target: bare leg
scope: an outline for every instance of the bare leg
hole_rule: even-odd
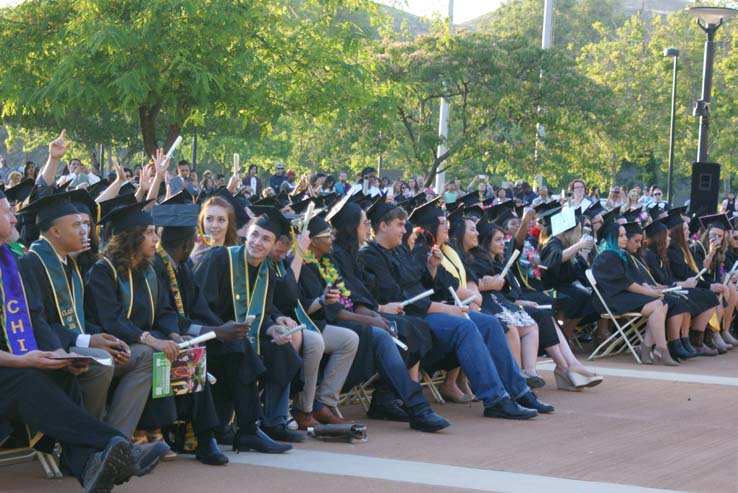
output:
[[[516,361],[519,367],[522,367],[521,360],[521,346],[520,335],[516,327],[512,326],[508,326],[509,329],[505,336],[512,354]]]
[[[682,324],[680,330],[680,338],[684,338],[688,337],[690,327],[692,323],[692,318],[690,313],[683,314]]]
[[[539,339],[539,333],[537,324],[523,327],[518,327],[518,331],[520,335],[521,351],[522,369],[535,372],[536,362],[538,353]]]
[[[680,338],[680,331],[682,327],[683,322],[683,318],[680,313],[680,315],[673,316],[668,318],[667,323],[668,340],[672,341]]]
[[[662,349],[666,349],[665,324],[666,306],[658,299],[648,303],[642,308],[641,313],[648,318],[646,331],[644,335],[644,344],[649,348],[654,345]]]
[[[416,382],[419,382],[419,369],[420,363],[419,361],[407,370],[411,379]]]

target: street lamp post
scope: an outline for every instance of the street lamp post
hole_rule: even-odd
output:
[[[678,66],[679,50],[675,48],[666,48],[664,51],[664,57],[673,57],[673,69],[672,90],[671,105],[670,128],[669,143],[668,166],[667,195],[667,202],[672,203],[673,166],[674,143],[675,133],[675,119],[676,101],[677,79]]]
[[[730,8],[710,7],[693,7],[689,9],[689,13],[697,18],[697,22],[700,27],[707,35],[704,53],[702,91],[701,98],[696,104],[694,110],[694,116],[698,116],[700,121],[697,157],[697,163],[707,162],[708,156],[708,138],[711,92],[715,49],[714,40],[716,31],[724,21],[736,15],[738,11]]]

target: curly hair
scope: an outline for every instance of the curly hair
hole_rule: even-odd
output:
[[[141,246],[144,240],[144,234],[149,226],[135,226],[124,230],[113,235],[104,250],[104,254],[109,257],[117,267],[118,275],[127,275],[132,266],[134,259],[140,262],[136,268],[141,269],[148,267],[153,262],[153,258],[145,257],[141,251]]]

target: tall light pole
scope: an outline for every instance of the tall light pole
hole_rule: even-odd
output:
[[[673,69],[672,88],[671,107],[670,126],[669,143],[668,166],[667,197],[667,202],[672,203],[673,166],[674,143],[675,133],[675,121],[676,101],[677,81],[679,50],[676,48],[666,48],[664,51],[664,57],[673,57]]]
[[[552,46],[553,34],[553,20],[554,0],[544,0],[544,12],[542,32],[542,39],[541,46],[544,50],[548,49]],[[545,127],[540,121],[536,123],[536,136],[534,154],[535,161],[538,161],[539,155],[539,150],[542,146],[545,138]],[[540,83],[543,84],[543,71],[541,70],[539,74]],[[537,111],[540,118],[543,109],[539,104]],[[538,174],[537,180],[540,186],[542,183],[542,175]],[[539,169],[543,167],[539,166]]]
[[[729,8],[711,7],[693,7],[689,9],[689,13],[697,18],[697,22],[700,27],[707,35],[704,52],[702,90],[701,99],[696,103],[693,114],[699,117],[699,134],[697,156],[697,163],[707,162],[708,156],[708,138],[711,94],[715,48],[714,43],[715,33],[724,21],[738,14],[737,10]]]
[[[448,125],[449,103],[445,96],[441,101],[439,115],[439,134],[440,142],[437,149],[437,157],[441,156],[447,152],[446,142],[448,137]],[[441,171],[436,174],[435,187],[437,194],[443,194],[445,185],[445,171]],[[454,0],[449,0],[448,5],[448,18],[449,32],[451,33],[453,29],[453,20]]]

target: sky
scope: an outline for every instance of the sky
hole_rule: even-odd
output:
[[[409,12],[416,15],[426,16],[430,17],[436,12],[440,14],[444,17],[448,14],[448,0],[378,0],[381,2]],[[454,23],[462,23],[496,9],[505,0],[454,0]],[[0,0],[0,7],[17,4],[23,0]]]
[[[448,0],[379,0],[380,2],[409,12],[416,15],[426,16],[430,17],[436,12],[445,18],[448,14]],[[494,10],[498,8],[505,0],[454,0],[454,24],[462,23]]]

